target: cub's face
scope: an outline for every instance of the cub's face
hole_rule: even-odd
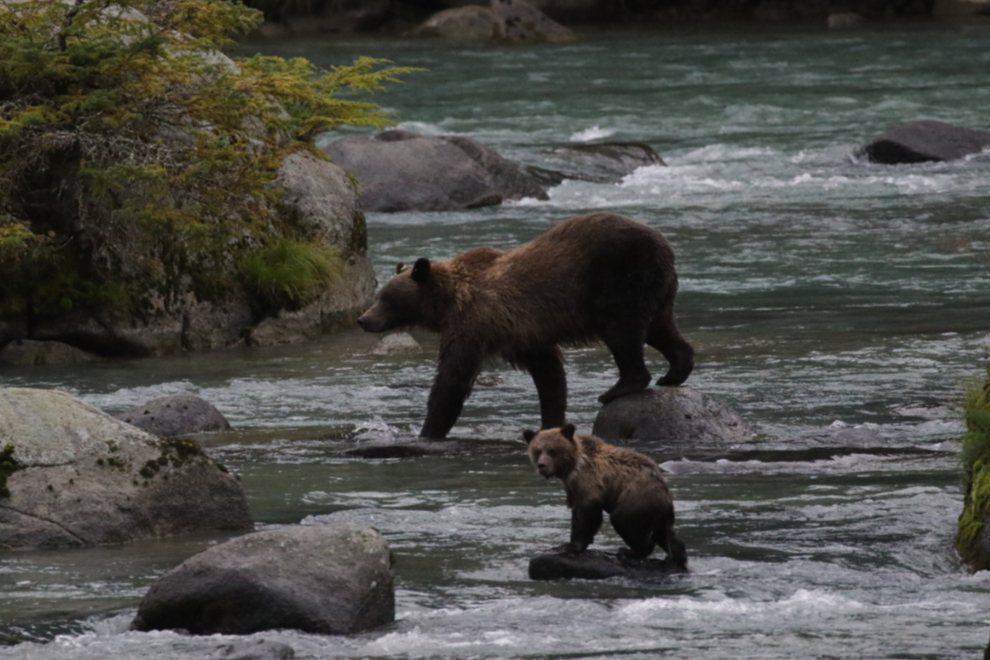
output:
[[[378,292],[375,304],[364,313],[357,321],[358,325],[367,332],[383,332],[397,328],[418,325],[423,321],[423,285],[429,279],[430,261],[421,258],[413,268],[407,268],[401,263],[397,268],[397,274]]]
[[[524,436],[529,444],[528,452],[531,461],[540,475],[548,479],[552,477],[566,479],[576,465],[579,451],[577,444],[573,437],[573,425],[568,425],[561,429],[550,429],[536,433],[532,431],[525,431]],[[566,431],[570,427],[570,435],[561,431]]]

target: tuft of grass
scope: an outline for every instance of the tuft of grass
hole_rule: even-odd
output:
[[[276,307],[299,308],[309,303],[328,287],[339,275],[342,267],[341,259],[337,250],[321,243],[301,241],[289,238],[281,238],[242,257],[240,271],[248,285],[254,290],[264,307]]]
[[[988,362],[986,379],[983,383],[975,382],[966,389],[963,410],[967,430],[963,437],[961,457],[965,472],[966,488],[963,511],[959,518],[959,527],[956,542],[957,550],[962,558],[976,570],[990,569],[990,556],[979,548],[979,540],[986,522],[990,519],[990,362]]]

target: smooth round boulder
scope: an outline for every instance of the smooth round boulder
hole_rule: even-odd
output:
[[[14,339],[0,350],[0,365],[21,366],[72,365],[99,360],[98,356],[59,341],[42,341],[26,339]]]
[[[0,472],[0,550],[69,547],[126,542],[138,539],[209,530],[246,530],[252,528],[247,501],[237,478],[206,455],[199,444],[189,440],[161,440],[58,391],[14,388],[0,390],[0,446],[4,454]]]
[[[165,437],[173,437],[193,433],[225,430],[230,428],[229,422],[215,406],[195,395],[173,395],[154,399],[141,406],[134,407],[114,417],[150,433]]]
[[[322,147],[335,163],[355,177],[359,183],[361,209],[366,212],[453,211],[497,205],[505,199],[520,199],[524,197],[547,199],[544,189],[514,164],[499,155],[493,150],[463,136],[425,136],[403,130],[388,130],[373,137],[363,136],[345,137]]]
[[[856,153],[857,157],[865,157],[871,162],[883,164],[906,164],[935,161],[946,161],[959,159],[990,149],[990,131],[986,131],[960,127],[942,122],[930,120],[922,120],[903,123],[893,127],[868,143],[859,147]]]
[[[414,354],[424,352],[421,346],[409,333],[397,332],[386,335],[376,344],[370,353],[377,355]]]
[[[188,559],[156,581],[141,602],[131,628],[140,631],[176,629],[196,634],[247,634],[270,629],[294,629],[317,634],[350,634],[369,630],[393,622],[395,613],[393,560],[386,541],[376,529],[350,523],[290,527],[245,535],[213,547]]]
[[[613,400],[601,409],[594,423],[592,434],[607,441],[635,439],[656,441],[672,445],[715,446],[745,442],[753,437],[754,431],[735,411],[693,388],[681,386],[652,388]]]
[[[498,24],[490,8],[474,5],[445,9],[435,14],[411,32],[411,36],[424,37],[434,37],[457,40],[490,41],[495,37]]]

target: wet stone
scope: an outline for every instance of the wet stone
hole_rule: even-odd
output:
[[[529,562],[529,578],[535,580],[581,579],[598,580],[618,577],[638,580],[654,580],[664,578],[671,574],[687,572],[686,569],[664,559],[649,557],[645,559],[637,559],[622,557],[616,554],[597,550],[589,550],[577,555],[554,551],[536,555]]]

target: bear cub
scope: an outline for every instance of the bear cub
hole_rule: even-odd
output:
[[[560,345],[583,345],[599,339],[610,349],[618,369],[618,382],[598,398],[601,403],[644,390],[652,380],[644,359],[644,344],[657,349],[670,363],[666,374],[656,384],[676,387],[685,381],[693,369],[694,350],[677,329],[673,309],[678,285],[672,248],[659,232],[634,220],[608,212],[572,217],[528,243],[504,252],[491,247],[479,247],[446,261],[434,262],[420,257],[410,269],[400,263],[395,276],[379,291],[375,304],[356,321],[366,332],[382,332],[403,327],[422,327],[440,334],[439,366],[427,403],[427,415],[420,434],[424,438],[444,439],[456,421],[484,363],[498,357],[530,373],[538,393],[542,429],[560,427],[565,421],[567,387]]]
[[[574,424],[567,424],[562,427],[537,432],[530,430],[524,431],[530,459],[540,475],[546,478],[557,477],[564,482],[568,507],[572,509],[570,542],[563,547],[566,552],[578,555],[590,546],[603,521],[603,512],[608,512],[612,526],[629,548],[620,548],[619,555],[640,559],[647,558],[657,545],[666,552],[670,563],[680,567],[686,566],[687,556],[685,546],[676,536],[673,529],[675,519],[673,499],[659,467],[655,461],[635,451],[610,445],[595,436],[576,436]]]

